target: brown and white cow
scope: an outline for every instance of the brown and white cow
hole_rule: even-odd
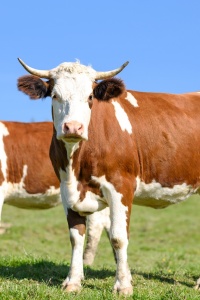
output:
[[[54,127],[54,132],[50,149],[50,154],[53,165],[60,182],[62,200],[67,216],[72,247],[72,256],[70,272],[63,284],[67,291],[76,291],[80,289],[83,276],[83,250],[85,231],[85,216],[109,206],[111,221],[110,238],[117,255],[117,268],[114,289],[122,294],[132,294],[131,274],[127,262],[128,232],[132,203],[155,208],[163,208],[182,201],[194,193],[199,193],[200,183],[200,93],[177,94],[151,93],[126,90],[124,83],[120,80],[112,77],[121,71],[127,64],[113,71],[105,72],[97,72],[93,68],[82,65],[78,62],[72,63],[64,63],[51,70],[37,70],[30,67],[20,60],[25,69],[33,75],[21,77],[18,81],[18,89],[29,95],[32,100],[51,96]],[[48,81],[40,79],[45,77]],[[103,80],[97,83],[99,79]]]
[[[52,122],[25,123],[1,121],[0,126],[0,209],[4,203],[21,208],[34,209],[44,209],[56,206],[61,203],[60,196],[60,189],[59,182],[56,176],[49,157],[49,148],[51,141],[53,129]]]
[[[0,121],[0,220],[3,203],[25,209],[46,209],[54,207],[61,204],[60,195],[60,185],[51,163],[49,156],[49,148],[51,143],[53,128],[52,122],[25,123]],[[110,226],[109,209],[104,210],[96,213],[96,219],[93,214],[87,217],[88,228],[87,233],[87,241],[84,253],[84,264],[92,265],[94,259],[101,234],[104,229],[108,232]],[[8,224],[0,224],[0,234],[4,233]],[[97,222],[98,218],[102,222]]]

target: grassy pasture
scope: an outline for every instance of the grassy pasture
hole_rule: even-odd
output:
[[[112,294],[112,290],[115,274],[115,265],[110,246],[105,234],[103,234],[93,267],[85,267],[85,278],[82,291],[78,294],[67,295],[60,287],[68,272],[71,253],[67,224],[62,206],[53,209],[41,211],[30,211],[19,209],[5,205],[3,209],[3,222],[13,223],[5,234],[0,236],[0,300],[24,300],[32,299],[37,300],[56,299],[118,299],[119,297]],[[193,289],[196,280],[200,275],[199,261],[200,253],[200,228],[199,223],[200,197],[194,196],[185,202],[162,210],[155,210],[148,208],[133,206],[129,250],[128,248],[129,262],[133,276],[134,288],[134,295],[129,299],[154,300],[186,299],[191,300],[200,299],[200,292]]]

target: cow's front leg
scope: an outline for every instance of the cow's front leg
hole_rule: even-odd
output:
[[[114,287],[114,291],[119,293],[123,295],[132,295],[133,291],[133,288],[131,283],[132,279],[130,271],[128,266],[127,259],[128,236],[128,232],[132,202],[132,194],[131,192],[126,196],[116,191],[114,187],[107,193],[110,209],[111,226],[110,231],[110,239],[116,254],[117,262],[116,279]],[[127,201],[125,203],[124,197]]]
[[[127,259],[128,238],[127,231],[126,216],[126,212],[124,208],[123,207],[120,211],[121,216],[115,217],[116,211],[111,214],[111,227],[110,236],[111,242],[116,254],[117,263],[116,278],[114,289],[115,292],[119,292],[121,294],[127,295],[131,295],[133,292],[132,284],[131,283],[132,279],[130,270],[128,266]],[[113,209],[116,210],[116,208]],[[121,215],[124,214],[124,216]]]
[[[68,276],[64,282],[63,283],[63,288],[67,290],[65,291],[72,292],[78,292],[81,288],[81,281],[84,277],[83,270],[83,253],[86,225],[86,221],[85,217],[80,216],[77,212],[75,212],[70,209],[67,216],[68,223],[70,234],[70,238],[72,249],[72,254],[70,270]]]

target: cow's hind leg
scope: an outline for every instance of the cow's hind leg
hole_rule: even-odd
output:
[[[67,217],[70,234],[70,238],[72,249],[72,254],[70,270],[68,276],[64,282],[63,283],[63,288],[68,292],[76,292],[80,291],[81,287],[81,281],[84,277],[83,270],[83,253],[85,234],[86,222],[85,217],[82,217],[77,213],[71,210],[68,210],[68,214]]]
[[[88,216],[87,217],[87,237],[86,246],[84,251],[83,260],[85,265],[92,265],[92,264],[94,260],[98,245],[102,232],[104,228],[104,219],[104,210],[101,211],[97,212],[96,212]]]
[[[92,265],[93,262],[97,251],[98,244],[100,240],[103,229],[105,229],[106,233],[110,242],[110,212],[109,207],[106,208],[100,211],[98,211],[88,216],[87,217],[87,240],[85,249],[84,254],[84,264],[88,265]],[[113,247],[112,247],[115,260],[116,262],[116,256]]]

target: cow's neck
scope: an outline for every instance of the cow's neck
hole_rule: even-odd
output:
[[[75,143],[66,143],[65,141],[65,147],[67,151],[67,157],[69,162],[71,160],[74,153],[79,147],[79,142]]]

